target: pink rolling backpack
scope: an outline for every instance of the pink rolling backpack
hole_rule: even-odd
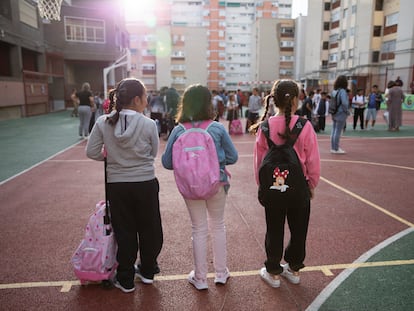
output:
[[[101,201],[96,204],[96,210],[90,217],[85,230],[85,234],[83,239],[73,255],[71,259],[75,275],[83,285],[90,281],[106,281],[110,282],[114,277],[117,265],[116,257],[117,251],[117,245],[110,221],[109,201],[106,197],[106,201]],[[105,197],[106,195],[106,158],[105,160]]]

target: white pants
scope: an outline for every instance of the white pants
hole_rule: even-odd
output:
[[[206,281],[208,269],[207,258],[207,248],[208,234],[210,233],[212,241],[213,259],[216,274],[225,272],[227,267],[226,262],[227,251],[226,250],[226,232],[224,218],[224,210],[226,199],[226,194],[222,186],[218,193],[208,200],[191,200],[185,199],[186,204],[189,212],[192,224],[192,234],[193,252],[195,268],[195,277],[197,280]]]

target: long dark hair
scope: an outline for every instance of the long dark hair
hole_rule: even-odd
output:
[[[272,89],[271,94],[274,98],[275,104],[279,109],[284,111],[285,120],[285,124],[286,124],[284,133],[278,133],[279,136],[284,139],[287,140],[291,139],[291,135],[290,124],[291,119],[292,105],[294,97],[299,97],[299,87],[297,83],[293,80],[281,80],[277,83],[275,83]]]
[[[116,112],[107,118],[109,124],[114,125],[116,124],[119,118],[119,113],[123,108],[131,105],[132,99],[136,97],[142,98],[145,92],[145,87],[143,83],[139,80],[135,78],[127,78],[120,81],[114,89],[110,90],[109,94],[109,98],[110,102],[109,106],[115,108]]]
[[[339,76],[338,76],[334,83],[334,90],[337,90],[341,88],[346,90],[348,86],[348,82],[346,76],[342,75],[341,75]]]
[[[184,122],[197,121],[209,120],[214,118],[214,113],[212,103],[212,97],[211,93],[208,88],[199,84],[194,84],[187,87],[184,92],[180,103],[178,107],[176,118],[177,122],[184,123]]]

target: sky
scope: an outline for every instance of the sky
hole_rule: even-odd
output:
[[[308,0],[293,0],[292,3],[292,18],[296,18],[300,13],[303,15],[307,15],[307,10]]]

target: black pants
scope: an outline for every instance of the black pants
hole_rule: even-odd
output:
[[[325,130],[326,121],[326,117],[324,116],[319,116],[319,129],[323,131]]]
[[[284,269],[279,265],[283,255],[284,242],[285,222],[286,218],[290,232],[290,240],[284,252],[284,259],[289,265],[292,270],[297,271],[304,267],[303,261],[306,255],[306,240],[308,228],[310,212],[310,199],[305,199],[300,203],[296,202],[292,204],[287,202],[276,201],[270,206],[265,206],[266,221],[267,229],[265,239],[265,246],[267,258],[265,264],[267,271],[273,274],[280,274]]]
[[[117,271],[117,279],[122,285],[129,286],[133,286],[135,273],[134,266],[137,258],[138,248],[140,255],[140,271],[143,276],[149,279],[153,279],[154,274],[158,272],[157,258],[161,250],[163,242],[163,236],[159,205],[159,184],[157,178],[149,181],[129,183],[108,183],[108,196],[110,203],[110,207],[112,218],[112,223],[116,240],[118,244],[117,260],[119,264]]]
[[[353,129],[356,129],[356,127],[358,119],[359,117],[360,123],[360,128],[363,129],[364,129],[364,112],[365,108],[354,108],[353,126]]]

